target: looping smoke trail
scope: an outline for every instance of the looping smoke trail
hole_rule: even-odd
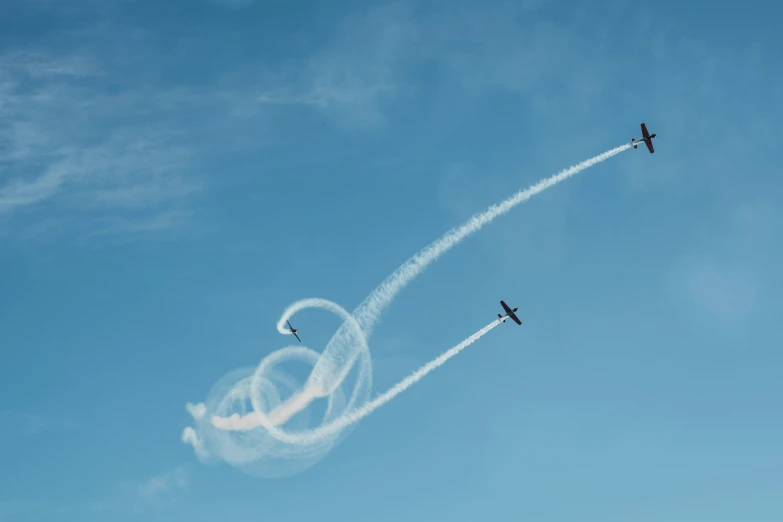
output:
[[[193,446],[197,456],[204,463],[223,460],[252,475],[269,478],[290,475],[308,468],[322,458],[343,438],[350,432],[350,427],[305,445],[292,445],[276,438],[275,433],[260,429],[237,433],[218,429],[211,422],[211,416],[226,416],[238,411],[242,413],[272,411],[262,422],[274,425],[285,423],[289,429],[306,429],[309,423],[307,406],[313,397],[293,377],[277,368],[281,363],[297,360],[315,367],[320,356],[318,352],[302,346],[287,346],[266,356],[256,368],[246,368],[227,375],[212,388],[204,404],[186,405],[197,425],[183,430],[182,441]],[[327,424],[367,401],[371,386],[371,362],[366,338],[353,317],[342,307],[326,299],[312,298],[299,301],[286,308],[278,324],[278,331],[295,312],[308,308],[317,308],[336,313],[348,327],[348,341],[355,343],[358,348],[358,375],[348,402],[343,390],[340,386],[328,397],[327,406],[320,423]]]
[[[241,418],[237,413],[228,418],[222,417],[213,417],[213,424],[220,429],[238,431],[246,431],[259,427],[263,427],[274,437],[283,442],[300,445],[313,443],[332,436],[348,426],[357,422],[388,402],[456,355],[501,323],[499,318],[418,369],[392,387],[380,396],[358,408],[349,411],[337,419],[312,430],[292,434],[275,427],[268,417],[259,411],[254,412]]]
[[[321,299],[308,299],[294,303],[283,314],[277,324],[279,333],[289,334],[284,327],[286,320],[303,308],[316,307],[337,313],[344,321],[321,354],[305,347],[288,346],[267,356],[255,370],[247,369],[228,375],[212,389],[205,404],[186,406],[196,422],[196,428],[185,428],[181,440],[192,445],[201,461],[208,461],[213,455],[251,474],[268,477],[292,474],[313,465],[347,434],[356,422],[390,400],[481,337],[498,324],[497,320],[424,366],[369,403],[372,370],[367,340],[382,312],[405,286],[431,263],[471,234],[533,196],[566,179],[631,147],[626,144],[593,157],[545,179],[476,215],[460,226],[454,228],[409,259],[388,277],[350,314],[334,303]],[[275,367],[290,359],[297,359],[314,366],[307,380],[300,388],[293,378]],[[327,398],[326,411],[317,428],[302,429],[307,423],[308,405],[318,398]],[[355,365],[358,371],[350,399],[346,402],[343,384]],[[277,427],[286,424],[286,430]]]

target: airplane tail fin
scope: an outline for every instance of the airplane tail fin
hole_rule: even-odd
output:
[[[632,138],[632,144],[634,149],[637,149],[638,148],[635,138]]]

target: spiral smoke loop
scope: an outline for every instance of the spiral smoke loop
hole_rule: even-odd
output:
[[[287,346],[266,356],[256,368],[240,369],[225,376],[213,387],[204,403],[185,405],[197,424],[184,430],[181,440],[192,445],[201,462],[225,461],[250,474],[262,477],[273,477],[294,474],[315,464],[346,436],[359,420],[394,398],[499,324],[496,320],[414,372],[383,394],[368,402],[372,381],[372,367],[368,343],[374,326],[383,311],[403,288],[429,265],[468,236],[529,198],[566,179],[631,147],[625,144],[591,158],[549,177],[472,217],[411,257],[376,288],[352,314],[333,302],[318,297],[297,301],[285,310],[277,324],[279,333],[290,334],[284,324],[298,311],[308,308],[319,308],[336,314],[344,321],[321,354],[304,346]],[[313,367],[305,383],[301,383],[278,366],[287,361],[300,361]],[[326,409],[316,428],[310,425],[311,402],[326,399]],[[353,368],[357,369],[355,382],[349,396],[343,386]]]
[[[312,381],[323,355],[305,346],[287,346],[266,356],[256,368],[246,368],[228,374],[214,386],[204,404],[186,406],[196,422],[196,429],[186,428],[182,439],[193,445],[201,461],[223,460],[252,475],[271,478],[293,474],[310,467],[323,457],[343,438],[350,432],[350,427],[305,444],[293,444],[280,440],[281,430],[276,425],[285,424],[287,430],[306,430],[310,428],[307,404],[297,402],[302,398],[316,395],[307,383]],[[343,388],[343,377],[329,394],[317,393],[327,400],[326,410],[320,423],[327,424],[368,401],[371,387],[372,371],[369,350],[365,336],[355,319],[343,307],[324,299],[313,298],[298,301],[285,310],[278,324],[279,333],[290,334],[283,326],[296,312],[308,308],[317,308],[333,312],[345,321],[327,346],[341,345],[344,351],[351,351],[356,355],[346,364],[348,372],[354,364],[358,365],[357,377],[349,397]],[[268,416],[262,414],[266,425],[247,430],[224,430],[212,425],[212,417],[227,417],[233,413],[246,414],[250,412],[274,412]],[[292,361],[301,362],[314,367],[309,380],[303,385],[286,372],[279,369],[280,364]],[[272,422],[269,417],[280,418],[280,412],[290,412],[283,421]]]

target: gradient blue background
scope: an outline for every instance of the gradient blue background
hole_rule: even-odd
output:
[[[780,5],[772,2],[428,2],[366,2],[9,0],[0,19],[0,518],[8,521],[447,520],[778,522],[783,518],[783,422],[781,418],[781,178],[778,163],[781,114]],[[318,465],[296,476],[270,481],[255,479],[227,465],[203,467],[179,436],[190,420],[183,404],[202,400],[217,378],[288,343],[273,327],[283,308],[296,299],[319,295],[352,309],[401,262],[471,214],[552,173],[639,136],[642,120],[657,134],[655,155],[632,149],[530,200],[456,248],[408,287],[389,309],[371,342],[376,393],[492,320],[502,299],[519,307],[525,326],[504,325],[370,417]],[[339,322],[323,312],[305,311],[295,320],[307,345],[320,350]]]

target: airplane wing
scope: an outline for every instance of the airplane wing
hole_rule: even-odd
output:
[[[504,310],[507,314],[511,314],[513,312],[503,300],[501,300],[500,303]]]
[[[293,333],[293,334],[297,339],[300,343],[301,341],[301,340],[296,333]]]
[[[289,327],[289,329],[293,330],[293,328],[288,320],[287,323]]]
[[[648,149],[651,154],[654,153],[654,150],[651,138],[650,140],[646,140],[645,143],[646,144]]]
[[[645,138],[649,137],[649,133],[646,127],[645,123],[641,123],[641,127],[643,138]]]

